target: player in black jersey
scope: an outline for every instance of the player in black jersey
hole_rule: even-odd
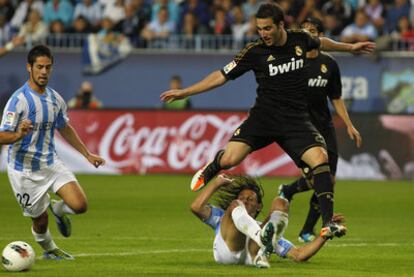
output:
[[[260,37],[257,41],[250,43],[237,55],[235,59],[219,71],[215,71],[199,82],[185,89],[167,91],[161,94],[161,101],[172,101],[204,92],[223,85],[230,79],[235,79],[251,69],[254,73],[258,84],[256,102],[254,107],[250,109],[248,117],[235,132],[224,150],[220,150],[215,156],[213,160],[201,169],[194,175],[191,186],[194,191],[202,188],[223,169],[228,169],[238,164],[251,152],[255,151],[275,142],[290,156],[299,167],[307,166],[313,171],[314,188],[317,193],[320,205],[324,228],[334,229],[338,228],[344,230],[335,234],[343,234],[346,230],[344,226],[331,222],[333,214],[333,188],[324,139],[315,128],[310,121],[307,105],[307,83],[306,52],[320,47],[325,50],[346,51],[357,53],[370,53],[376,45],[371,42],[362,42],[354,44],[339,43],[327,38],[312,37],[308,32],[286,30],[284,26],[284,12],[278,5],[270,4],[262,4],[256,15],[257,29]]]
[[[329,55],[316,49],[307,52],[308,64],[308,88],[309,110],[311,121],[324,138],[327,146],[329,164],[333,185],[335,182],[335,177],[338,159],[336,134],[327,100],[329,98],[333,106],[346,125],[348,133],[351,139],[355,141],[357,147],[360,147],[362,140],[359,133],[352,123],[342,98],[342,88],[340,76],[340,71],[336,61]],[[315,237],[313,230],[320,215],[320,210],[317,196],[315,192],[310,199],[310,209],[304,225],[299,235],[299,241],[306,242],[312,241]],[[280,185],[280,195],[290,201],[295,193],[306,191],[311,189],[312,185],[312,177],[308,168],[304,168],[304,177],[297,180],[290,185]],[[323,32],[323,26],[321,20],[314,18],[307,18],[302,24],[302,28],[308,31],[314,36],[322,36]]]

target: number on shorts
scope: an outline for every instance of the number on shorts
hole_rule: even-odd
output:
[[[16,197],[18,202],[19,202],[20,206],[24,208],[31,206],[30,202],[29,204],[30,198],[29,194],[25,193],[23,194],[17,193]]]

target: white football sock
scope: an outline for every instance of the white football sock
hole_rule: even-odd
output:
[[[270,217],[269,221],[272,222],[275,228],[275,233],[279,240],[282,237],[288,225],[288,214],[284,212],[280,211],[273,211],[270,216]]]
[[[231,216],[236,227],[239,231],[247,236],[252,239],[261,247],[263,246],[260,235],[261,235],[261,228],[254,218],[251,217],[247,212],[247,211],[243,205],[241,205],[233,209]]]
[[[54,241],[53,240],[51,235],[49,231],[49,229],[47,229],[46,233],[42,234],[36,233],[32,226],[31,230],[35,240],[45,251],[50,251],[55,249],[58,248]]]
[[[61,216],[65,214],[76,214],[75,211],[74,211],[68,206],[66,204],[63,200],[62,200],[55,202],[52,206],[53,211],[56,215]]]

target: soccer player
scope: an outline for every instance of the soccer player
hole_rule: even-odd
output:
[[[254,265],[261,268],[266,268],[270,267],[268,260],[272,252],[283,258],[289,258],[298,262],[306,261],[320,250],[328,239],[333,238],[339,230],[322,229],[320,236],[310,243],[298,249],[290,242],[282,237],[288,223],[288,216],[289,202],[283,198],[277,197],[273,200],[269,214],[264,223],[257,222],[255,219],[259,214],[263,206],[262,200],[263,196],[263,191],[260,185],[252,178],[244,176],[236,177],[229,177],[225,175],[219,175],[210,185],[197,196],[191,205],[192,212],[206,224],[215,230],[215,237],[213,247],[214,258],[217,263],[226,264],[237,264]],[[345,218],[335,215],[334,220],[339,223]],[[211,204],[210,200],[216,203],[216,207]]]
[[[230,79],[235,79],[251,69],[254,73],[258,84],[256,103],[250,110],[248,117],[235,132],[224,150],[220,150],[211,162],[202,168],[194,175],[191,186],[193,190],[199,190],[223,169],[228,169],[240,163],[251,152],[262,148],[274,142],[278,143],[285,152],[289,154],[298,167],[308,166],[314,174],[314,188],[318,197],[324,226],[328,228],[345,228],[331,221],[333,214],[333,188],[324,139],[310,122],[307,106],[307,78],[306,53],[313,49],[321,48],[327,50],[347,51],[357,53],[370,53],[376,45],[371,42],[362,42],[354,44],[339,43],[327,38],[312,37],[308,32],[300,31],[284,30],[284,11],[277,4],[262,4],[256,14],[257,29],[261,37],[256,42],[250,43],[237,55],[235,59],[221,70],[214,71],[201,81],[185,89],[167,91],[161,94],[161,101],[172,101],[207,91],[224,84]]]
[[[338,157],[336,134],[327,100],[329,98],[338,114],[347,126],[347,130],[350,138],[355,141],[357,147],[361,147],[362,139],[358,131],[354,126],[347,112],[346,107],[342,98],[342,88],[339,68],[337,63],[331,56],[316,49],[307,52],[309,77],[308,86],[309,112],[313,124],[324,138],[327,146],[329,166],[333,184],[335,183],[335,176],[337,167]],[[311,198],[310,203],[310,208],[304,225],[299,235],[299,241],[304,242],[308,242],[316,238],[313,230],[320,216],[320,211],[317,196],[314,192]],[[309,190],[312,186],[312,176],[304,173],[304,177],[297,180],[290,185],[281,185],[280,190],[280,195],[290,201],[295,193]],[[302,28],[308,31],[314,36],[323,36],[323,24],[318,18],[307,18],[302,24]],[[311,172],[307,168],[306,172]]]
[[[65,101],[56,91],[47,86],[53,66],[53,57],[50,50],[45,46],[40,45],[32,48],[29,53],[26,68],[29,74],[29,80],[11,96],[5,108],[0,128],[0,144],[10,144],[8,151],[8,175],[13,191],[18,202],[23,209],[23,214],[32,218],[32,233],[36,242],[45,250],[44,259],[74,259],[71,255],[58,248],[51,236],[48,227],[48,215],[47,210],[49,206],[56,220],[59,230],[63,236],[67,237],[71,236],[71,225],[67,214],[79,214],[87,211],[87,200],[84,192],[74,176],[59,159],[55,151],[54,132],[56,128],[63,138],[86,158],[90,163],[96,167],[103,165],[105,161],[100,157],[89,152],[75,131],[69,123]],[[51,203],[48,192],[50,189],[62,199]]]

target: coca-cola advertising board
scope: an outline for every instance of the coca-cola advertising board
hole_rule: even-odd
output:
[[[73,110],[69,112],[70,122],[90,150],[102,156],[106,161],[106,165],[97,170],[85,164],[84,158],[58,137],[58,154],[66,164],[76,172],[129,173],[185,173],[192,174],[214,157],[215,153],[226,145],[230,137],[248,114],[240,112],[206,112],[149,110],[137,111],[91,111]],[[230,171],[234,174],[245,173],[256,176],[268,175],[275,176],[295,176],[300,173],[290,158],[277,145],[273,144],[248,156],[242,164]]]
[[[70,122],[90,150],[102,156],[106,161],[106,165],[97,169],[90,165],[87,160],[59,136],[56,136],[56,147],[58,155],[72,171],[81,173],[112,174],[181,173],[192,174],[213,158],[216,152],[224,147],[234,132],[248,114],[241,112],[174,111],[152,110],[129,111],[123,110],[109,110],[91,111],[73,110],[69,112]],[[386,115],[355,115],[351,117],[363,138],[363,147],[357,148],[354,141],[349,139],[346,126],[338,117],[334,117],[339,147],[339,155],[337,179],[414,179],[414,116]],[[299,172],[290,158],[275,143],[249,155],[241,164],[229,172],[233,174],[248,174],[254,176],[298,176]],[[0,169],[5,170],[7,151],[2,151]]]

